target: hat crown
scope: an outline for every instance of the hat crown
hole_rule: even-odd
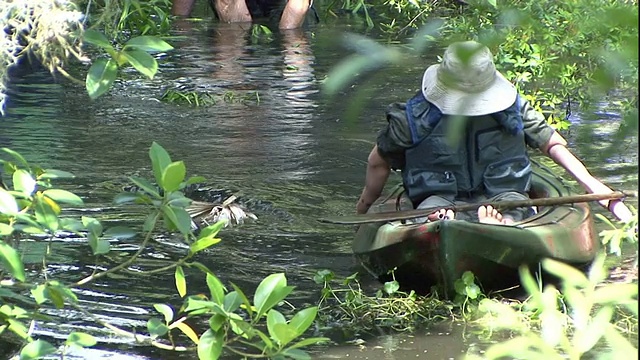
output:
[[[486,46],[474,41],[467,41],[454,43],[447,47],[437,73],[438,80],[445,86],[464,92],[471,93],[475,93],[484,91],[491,87],[497,76],[492,54]]]

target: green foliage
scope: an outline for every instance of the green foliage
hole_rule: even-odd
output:
[[[264,41],[269,42],[273,40],[273,34],[271,30],[266,26],[261,24],[253,24],[251,28],[251,37],[252,43],[256,44],[257,43],[261,40],[266,40]]]
[[[195,91],[172,89],[167,89],[160,99],[161,100],[173,104],[194,106],[197,107],[203,107],[214,106],[223,103],[229,104],[238,103],[247,104],[249,103],[260,104],[260,95],[258,91],[242,93],[231,91],[226,91],[222,93],[215,93],[207,91]]]
[[[609,247],[609,252],[619,256],[621,255],[621,245],[624,240],[633,244],[634,244],[637,252],[638,246],[638,215],[636,210],[630,205],[627,205],[631,208],[635,215],[627,222],[620,227],[615,226],[611,221],[601,214],[594,215],[600,220],[606,224],[609,229],[600,231],[599,235],[604,245]]]
[[[171,0],[150,0],[146,1],[136,0],[124,0],[120,1],[86,2],[85,8],[90,17],[90,22],[93,28],[102,28],[109,38],[122,42],[126,41],[129,37],[143,35],[164,36],[168,35],[171,29],[171,15],[170,11],[172,4]]]
[[[594,351],[609,358],[623,358],[629,354],[634,354],[638,351],[625,337],[614,323],[614,316],[621,306],[624,312],[634,317],[637,324],[637,299],[638,289],[636,284],[607,284],[602,282],[607,278],[604,263],[605,255],[601,254],[592,265],[587,275],[580,271],[563,263],[548,259],[543,261],[542,265],[545,270],[561,280],[561,292],[553,285],[547,285],[541,290],[526,267],[521,268],[520,274],[523,286],[530,296],[519,312],[511,306],[494,300],[486,299],[480,303],[481,311],[485,312],[484,323],[495,330],[506,329],[520,334],[515,338],[489,347],[482,358],[487,359],[496,359],[508,357],[523,358],[578,359],[588,352]],[[608,343],[609,347],[601,349],[602,341]],[[532,324],[536,325],[535,329],[531,328]],[[479,357],[469,356],[474,359]]]
[[[249,347],[257,350],[252,356],[301,359],[311,358],[301,348],[328,340],[317,336],[300,340],[315,320],[317,307],[299,310],[288,319],[276,309],[294,289],[288,285],[284,274],[274,274],[267,277],[259,284],[251,303],[240,288],[231,283],[233,291],[228,290],[210,270],[192,258],[220,241],[218,234],[228,221],[220,220],[194,233],[191,218],[185,208],[192,202],[180,191],[189,185],[201,181],[202,177],[188,177],[183,161],[173,161],[165,149],[154,141],[149,150],[155,184],[145,178],[131,177],[131,182],[138,186],[138,192],[118,194],[113,202],[120,205],[133,203],[147,206],[149,214],[143,226],[144,236],[136,253],[116,266],[90,275],[72,284],[66,284],[51,278],[40,279],[27,276],[18,245],[21,238],[30,234],[45,234],[51,240],[58,231],[68,231],[85,238],[97,262],[110,251],[109,238],[130,238],[137,235],[133,230],[120,226],[105,229],[98,219],[84,216],[79,220],[62,215],[62,205],[82,206],[82,199],[71,192],[53,187],[52,180],[74,176],[62,171],[41,169],[28,163],[19,153],[8,149],[2,149],[12,160],[1,160],[4,171],[12,180],[10,188],[0,188],[0,278],[0,333],[11,331],[26,343],[20,354],[21,359],[38,359],[58,352],[58,348],[43,339],[33,339],[25,322],[47,319],[40,311],[50,305],[58,309],[70,307],[110,330],[136,338],[139,342],[168,350],[184,350],[188,348],[175,345],[172,333],[177,329],[196,345],[199,359],[217,359],[225,351],[247,355],[242,349]],[[148,318],[146,329],[148,334],[132,333],[116,327],[94,316],[82,307],[72,289],[113,273],[124,270],[141,255],[162,224],[166,230],[180,233],[190,249],[183,257],[168,265],[142,272],[147,274],[174,271],[176,290],[185,303],[176,311],[168,304],[154,304],[154,308],[163,318]],[[198,269],[205,274],[210,296],[198,295],[188,296],[187,275],[185,269]],[[71,347],[89,347],[96,344],[96,339],[87,333],[71,332],[62,346],[63,353]],[[199,336],[188,322],[202,316],[209,317],[210,328]],[[45,269],[47,262],[48,249],[42,262]],[[165,336],[171,345],[164,342]]]
[[[454,286],[456,294],[453,302],[460,307],[463,315],[474,313],[477,309],[479,302],[486,297],[482,292],[480,288],[476,283],[475,275],[470,270],[463,273],[462,277],[454,282]]]
[[[436,292],[428,297],[420,296],[413,291],[408,293],[400,290],[399,283],[394,279],[383,284],[382,288],[372,295],[367,295],[362,289],[357,279],[357,273],[340,280],[336,279],[335,274],[328,270],[321,270],[315,274],[314,281],[323,286],[321,293],[320,306],[320,321],[326,323],[339,324],[344,327],[351,327],[359,330],[370,330],[380,328],[392,329],[396,331],[411,331],[421,324],[439,321],[453,317],[454,305],[448,302],[439,300]]]
[[[497,68],[518,87],[535,109],[545,114],[549,123],[561,131],[571,125],[567,118],[572,113],[574,104],[589,113],[589,106],[605,100],[611,91],[616,90],[618,96],[629,96],[629,105],[623,108],[624,122],[620,128],[628,133],[637,130],[637,99],[638,69],[638,10],[636,2],[587,0],[560,2],[549,0],[524,2],[512,0],[498,3],[494,1],[471,1],[460,9],[457,4],[428,10],[427,2],[420,3],[420,11],[412,1],[405,2],[372,1],[380,12],[381,26],[392,40],[411,28],[414,37],[406,47],[386,46],[381,50],[381,45],[352,37],[346,39],[346,45],[356,51],[333,69],[324,85],[324,90],[330,95],[352,83],[358,78],[375,72],[378,77],[384,74],[381,70],[389,66],[414,67],[424,62],[420,55],[436,43],[440,49],[454,41],[475,39],[489,46],[494,54]],[[443,15],[444,22],[439,24],[434,15]],[[395,6],[394,11],[385,10],[388,4]]]
[[[191,331],[184,321],[201,317],[208,317],[209,328],[199,338],[188,335],[197,345],[199,359],[217,359],[225,349],[231,352],[245,357],[264,356],[270,358],[287,357],[296,359],[311,358],[299,348],[329,340],[318,336],[291,343],[306,332],[314,321],[317,313],[316,306],[298,311],[288,320],[276,308],[294,288],[287,285],[286,277],[282,273],[270,275],[261,281],[257,288],[251,303],[245,294],[232,283],[233,290],[229,291],[216,276],[202,265],[201,269],[207,273],[207,283],[212,297],[207,298],[203,295],[188,296],[179,312],[183,317],[175,322],[170,321],[172,313],[165,304],[156,307],[164,316],[167,329],[175,328],[178,321],[183,325],[179,329],[186,333]],[[255,354],[240,349],[243,344],[257,350]],[[267,334],[259,329],[266,324]],[[156,319],[154,327],[159,328],[160,321]],[[244,316],[239,315],[240,310]]]
[[[86,79],[86,88],[90,97],[94,99],[106,93],[111,87],[117,76],[117,69],[128,64],[133,66],[140,73],[151,79],[154,77],[158,69],[158,65],[156,59],[149,53],[156,52],[170,51],[173,47],[164,41],[152,36],[140,36],[132,38],[122,45],[118,51],[103,34],[95,30],[88,29],[84,32],[83,40],[100,48],[106,52],[110,57],[109,59],[102,58],[95,60],[88,72]]]

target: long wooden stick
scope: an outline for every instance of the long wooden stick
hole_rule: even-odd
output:
[[[481,203],[433,207],[429,208],[400,211],[331,217],[318,219],[320,222],[349,225],[376,222],[402,220],[423,217],[443,208],[451,209],[457,212],[475,210],[479,207],[485,205],[490,205],[499,210],[512,209],[512,208],[536,206],[547,206],[576,203],[595,201],[620,199],[628,197],[638,197],[638,191],[616,191],[616,192],[604,194],[588,194],[558,197],[530,199],[524,200],[502,201]]]

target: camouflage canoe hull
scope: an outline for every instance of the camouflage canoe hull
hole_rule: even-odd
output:
[[[442,220],[419,224],[400,221],[363,224],[359,229],[351,247],[357,259],[369,273],[382,281],[389,279],[391,269],[401,286],[424,292],[435,286],[447,296],[454,295],[454,283],[467,269],[476,275],[485,291],[496,290],[518,284],[518,266],[523,265],[536,266],[543,258],[552,258],[580,266],[591,263],[601,246],[595,230],[590,208],[587,203],[576,203],[538,208],[537,214],[511,226],[483,224],[457,220]],[[576,194],[549,170],[541,166],[535,166],[530,196],[534,198],[567,196]],[[397,195],[379,199],[370,209],[369,213],[407,210],[407,200],[400,201]]]

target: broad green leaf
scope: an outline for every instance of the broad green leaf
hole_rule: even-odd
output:
[[[177,266],[176,268],[175,275],[175,282],[177,290],[180,296],[183,297],[185,296],[187,291],[186,287],[186,283],[185,276],[183,270],[181,266]]]
[[[20,360],[33,360],[38,359],[47,355],[53,354],[58,350],[48,342],[43,340],[36,340],[29,343],[21,350],[20,355]]]
[[[173,49],[173,47],[164,41],[153,36],[139,36],[131,39],[125,43],[125,47],[134,47],[140,50],[151,52],[157,51],[158,52],[163,52],[168,51]]]
[[[599,283],[606,279],[607,275],[605,264],[606,255],[601,252],[596,257],[589,268],[588,275],[589,282],[594,285]]]
[[[465,285],[469,285],[474,283],[475,276],[474,275],[471,271],[465,271],[462,276],[462,280]]]
[[[22,155],[16,151],[10,149],[5,147],[4,147],[0,149],[5,152],[14,158],[19,164],[23,166],[29,171],[30,167],[28,163]]]
[[[204,332],[200,338],[197,348],[198,360],[217,360],[220,356],[222,351],[223,345],[223,330],[214,331],[210,329]]]
[[[497,8],[497,0],[487,0],[487,2],[495,8]]]
[[[186,175],[186,169],[183,161],[179,161],[168,164],[164,169],[162,173],[162,187],[166,192],[170,192],[178,190],[181,183],[184,179]]]
[[[93,234],[97,237],[101,236],[103,231],[103,228],[101,224],[97,219],[90,217],[83,216],[81,219],[83,224],[89,232]]]
[[[192,200],[186,197],[180,192],[174,191],[176,192],[173,192],[169,193],[168,200],[168,204],[174,207],[185,208],[191,204]]]
[[[25,281],[25,277],[24,266],[21,259],[20,254],[12,247],[4,242],[0,240],[0,259],[5,269],[9,271],[13,277],[20,281]]]
[[[286,319],[281,313],[274,309],[271,309],[267,314],[267,327],[268,331],[272,338],[282,345],[282,340],[278,336],[278,334],[275,329],[275,324],[286,324]]]
[[[85,228],[81,221],[77,219],[73,218],[62,218],[60,219],[59,220],[61,229],[62,229],[74,232],[79,232],[85,229]]]
[[[228,312],[234,312],[239,308],[242,303],[242,299],[240,295],[234,291],[225,295],[223,304],[223,308]]]
[[[289,347],[289,349],[299,348],[307,346],[321,343],[330,341],[330,339],[328,338],[320,337],[316,337],[314,338],[308,338],[300,341],[296,343]]]
[[[75,178],[75,175],[69,172],[59,170],[51,169],[46,169],[44,172],[37,177],[38,180],[47,179],[70,179]]]
[[[73,345],[81,347],[89,347],[93,346],[97,343],[96,339],[92,335],[80,332],[71,332],[64,343],[67,345]]]
[[[568,284],[573,285],[579,287],[585,287],[589,286],[589,281],[583,272],[571,266],[556,260],[550,259],[545,259],[542,261],[542,265],[545,270],[556,276],[564,282]]]
[[[275,273],[277,274],[272,274],[263,279],[258,286],[254,295],[254,304],[258,310],[257,311],[257,318],[259,318],[270,309],[284,299],[291,291],[294,287],[288,287],[285,275],[282,273]]]
[[[179,329],[197,345],[199,341],[198,337],[194,330],[186,323],[185,322],[181,322],[176,324],[176,327]]]
[[[197,241],[190,245],[190,252],[193,254],[206,249],[220,242],[222,240],[219,238],[214,238],[209,237],[205,238],[201,238],[197,240]]]
[[[14,189],[25,194],[27,196],[31,196],[36,188],[36,181],[29,172],[22,169],[19,169],[14,172],[12,177]]]
[[[190,185],[200,183],[202,183],[206,181],[206,178],[201,176],[191,176],[193,177],[189,177],[185,183],[185,185]]]
[[[399,289],[400,287],[398,282],[394,280],[393,281],[389,281],[384,283],[384,291],[388,294],[390,295],[396,293]]]
[[[120,53],[136,70],[142,74],[152,80],[158,69],[158,65],[156,59],[151,56],[147,52],[133,48],[134,49],[126,49]]]
[[[574,337],[573,342],[574,347],[581,353],[585,353],[593,348],[604,334],[609,324],[614,312],[613,308],[609,306],[605,306],[598,311],[592,319],[586,330],[578,332],[579,336]]]
[[[250,318],[251,317],[252,319],[255,308],[255,307],[251,305],[250,301],[249,300],[244,293],[238,286],[233,283],[231,283],[231,285],[236,293],[239,295],[242,300],[243,306],[244,304],[244,308],[248,313]]]
[[[89,43],[100,47],[108,51],[114,51],[113,47],[110,42],[105,35],[101,32],[92,29],[88,29],[83,32],[82,37],[84,41]]]
[[[87,74],[86,81],[86,87],[89,97],[94,100],[108,91],[112,85],[116,78],[118,68],[115,60],[100,58],[95,61],[90,68]]]
[[[12,234],[14,230],[14,227],[10,225],[4,223],[0,223],[0,236],[7,236]]]
[[[95,240],[97,241],[93,242],[90,241],[90,245],[92,249],[94,255],[99,255],[106,254],[110,252],[110,245],[109,241],[101,239],[97,239]]]
[[[250,339],[254,337],[256,333],[257,329],[255,329],[252,325],[247,322],[243,320],[243,318],[239,315],[235,313],[229,313],[229,322],[231,329],[234,333],[239,335],[246,339]]]
[[[637,284],[611,283],[613,284],[607,284],[597,289],[593,294],[590,300],[597,304],[614,304],[633,299],[638,296],[638,288]]]
[[[164,171],[168,165],[172,163],[170,156],[166,150],[162,146],[155,142],[153,142],[150,148],[149,153],[155,178],[157,183],[163,188],[162,179]]]
[[[114,198],[114,204],[119,205],[133,202],[139,198],[137,194],[129,192],[118,193]]]
[[[286,346],[290,342],[297,337],[296,330],[289,325],[285,323],[276,323],[273,327],[274,334],[270,334],[276,338],[281,346]]]
[[[311,307],[302,310],[295,314],[293,318],[290,320],[289,324],[296,330],[297,336],[301,335],[306,331],[316,318],[317,312],[317,307]]]
[[[33,297],[37,304],[41,304],[45,302],[47,298],[46,294],[47,288],[45,284],[41,284],[30,290]]]
[[[226,315],[223,309],[217,304],[211,301],[204,300],[197,296],[191,296],[186,298],[185,304],[181,310],[183,312],[193,315],[205,313],[212,311],[222,315]]]
[[[218,331],[227,320],[227,317],[223,315],[219,314],[215,314],[209,318],[209,325],[212,330],[217,331]]]
[[[143,224],[143,230],[144,232],[148,232],[154,229],[157,224],[158,217],[159,217],[158,213],[154,211],[154,212],[150,213],[147,215]]]
[[[527,266],[519,266],[519,272],[521,283],[526,291],[532,298],[534,304],[537,307],[541,306],[541,292],[536,282],[530,272]]]
[[[173,311],[171,307],[165,304],[153,304],[154,308],[160,313],[164,316],[165,322],[168,323],[172,321],[174,315]]]
[[[147,180],[143,178],[137,177],[130,177],[129,179],[137,186],[145,192],[150,195],[151,195],[156,198],[161,198],[161,197],[156,187],[153,185]]]
[[[165,335],[169,330],[168,326],[159,319],[157,318],[152,318],[148,320],[147,325],[147,329],[152,337],[157,337]]]
[[[18,206],[16,200],[13,195],[12,195],[4,189],[0,187],[0,213],[10,215],[15,214],[19,211]]]
[[[206,278],[206,282],[210,292],[211,300],[220,305],[222,305],[224,300],[224,294],[226,289],[220,280],[216,276],[211,273],[207,273]]]
[[[108,228],[107,228],[104,234],[105,237],[109,237],[117,239],[127,239],[135,237],[137,235],[136,231],[128,227],[124,226],[116,226]]]
[[[215,223],[204,228],[200,231],[199,238],[205,238],[215,237],[222,228],[223,228],[226,223],[226,222],[222,220]]]
[[[169,206],[164,206],[162,209],[164,214],[178,230],[181,234],[189,234],[191,231],[191,218],[185,209]]]
[[[64,203],[74,205],[84,205],[83,200],[78,196],[68,191],[59,189],[48,189],[43,192],[43,195],[55,201],[60,203]]]
[[[290,347],[282,352],[282,354],[289,358],[296,360],[310,360],[312,359],[310,355],[305,351],[298,349]]]
[[[468,285],[465,290],[466,291],[466,295],[471,299],[476,299],[479,295],[481,292],[479,287],[475,284],[470,284],[472,285]]]

